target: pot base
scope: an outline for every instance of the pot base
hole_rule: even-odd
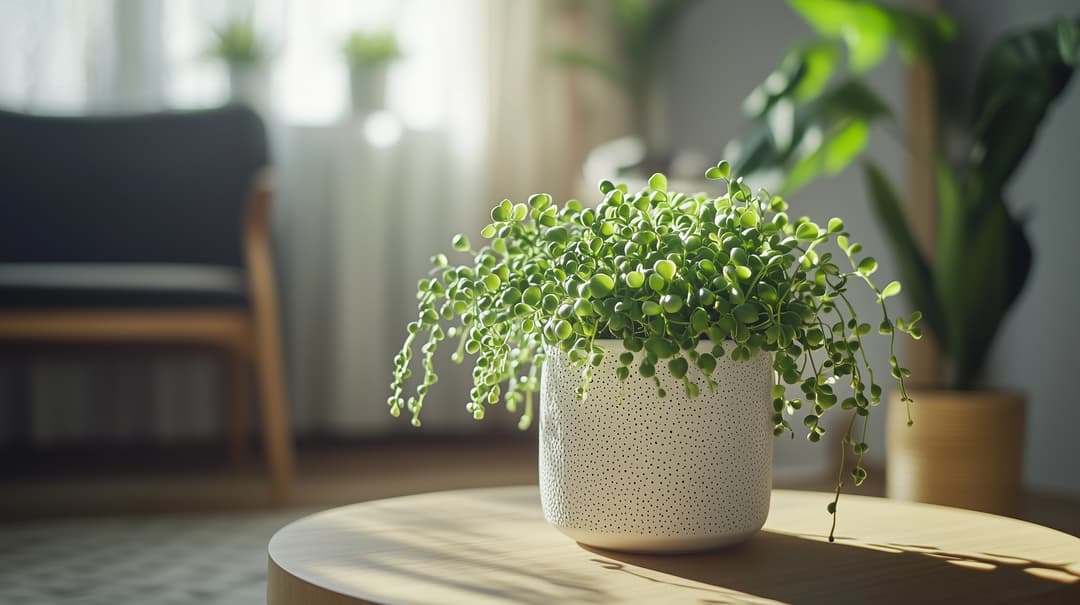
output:
[[[638,554],[657,554],[670,555],[696,553],[730,546],[745,541],[759,531],[759,527],[740,532],[705,536],[655,536],[605,533],[579,529],[556,527],[559,531],[585,546],[615,551]]]

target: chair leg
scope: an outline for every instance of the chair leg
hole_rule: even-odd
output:
[[[271,476],[272,497],[276,504],[285,504],[289,501],[294,467],[294,455],[288,411],[288,401],[279,335],[275,318],[260,317],[256,310],[255,351],[255,367],[260,396],[264,447]]]
[[[241,350],[226,352],[226,391],[228,402],[229,457],[232,464],[238,466],[245,461],[250,450],[249,436],[250,432],[250,386],[252,378],[249,352]]]
[[[255,182],[249,199],[244,231],[246,264],[249,273],[253,323],[254,353],[261,406],[265,450],[270,468],[274,501],[280,504],[288,501],[293,473],[294,458],[281,343],[275,280],[270,243],[270,209],[272,198],[272,184],[268,173],[260,173]]]

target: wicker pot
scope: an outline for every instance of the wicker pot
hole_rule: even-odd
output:
[[[619,340],[597,341],[606,351],[603,363],[594,369],[586,400],[579,400],[575,392],[582,382],[581,371],[571,366],[562,351],[551,350],[542,372],[540,427],[540,488],[545,519],[559,530],[583,544],[615,550],[652,553],[690,552],[711,549],[744,540],[763,526],[769,509],[773,452],[770,395],[774,377],[769,353],[761,353],[747,362],[735,362],[727,355],[720,358],[712,376],[719,386],[711,393],[700,374],[692,368],[687,376],[701,388],[698,397],[687,397],[683,383],[671,377],[664,366],[656,372],[668,396],[659,398],[656,383],[633,372],[625,384],[617,380],[618,356],[625,350]],[[712,344],[703,341],[698,350],[708,352]]]
[[[1017,393],[986,391],[954,391],[912,390],[908,393],[915,401],[910,408],[914,425],[908,428],[906,409],[895,394],[888,402],[886,435],[887,443],[887,495],[892,498],[952,506],[1012,516],[1019,514],[1022,491],[1022,459],[1024,435],[1024,398]]]

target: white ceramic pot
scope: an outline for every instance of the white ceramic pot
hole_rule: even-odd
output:
[[[688,398],[682,382],[673,378],[663,363],[656,373],[668,395],[660,399],[654,380],[643,378],[634,370],[625,384],[616,378],[619,354],[625,351],[620,340],[596,341],[606,352],[602,364],[594,369],[586,398],[579,401],[575,392],[582,382],[581,370],[573,367],[561,351],[551,349],[543,368],[540,392],[540,488],[545,519],[559,530],[583,544],[614,550],[653,553],[670,553],[706,550],[742,541],[757,531],[766,521],[770,500],[773,444],[770,398],[774,378],[770,354],[762,352],[747,362],[732,361],[729,354],[719,358],[712,376],[719,384],[711,393],[700,373],[692,367],[687,376],[701,388],[698,397]],[[713,344],[702,341],[698,351],[708,352]]]
[[[228,70],[230,93],[230,102],[245,104],[261,111],[268,99],[268,84],[267,71],[260,65],[229,65]]]
[[[384,63],[374,65],[359,65],[351,66],[349,71],[350,93],[351,107],[354,114],[365,114],[382,109],[385,105],[385,96],[387,73],[387,67]]]

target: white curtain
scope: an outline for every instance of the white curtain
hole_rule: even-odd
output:
[[[390,362],[413,310],[415,281],[426,273],[430,255],[445,250],[454,231],[478,232],[491,201],[545,189],[560,197],[575,189],[586,140],[563,135],[581,132],[581,97],[566,94],[575,77],[543,62],[544,48],[562,36],[554,2],[485,0],[272,0],[223,2],[214,0],[9,0],[0,7],[0,106],[21,111],[71,114],[207,107],[223,103],[229,91],[224,66],[205,57],[212,28],[238,16],[250,16],[269,48],[267,96],[258,103],[269,125],[279,186],[276,241],[295,424],[298,431],[369,435],[411,429],[385,412]],[[103,360],[42,352],[0,365],[0,440],[21,421],[36,441],[95,438],[103,436],[177,438],[207,437],[220,433],[219,369],[214,358],[164,355],[145,360],[134,354]],[[339,47],[347,32],[357,29],[393,29],[405,53],[389,72],[386,112],[361,117],[348,114],[347,75]],[[442,371],[439,393],[425,411],[427,431],[496,430],[514,425],[505,414],[493,414],[479,427],[463,410],[469,373],[465,367]],[[16,409],[29,399],[30,416]]]

